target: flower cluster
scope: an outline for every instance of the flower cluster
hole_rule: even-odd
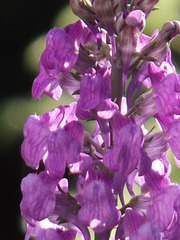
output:
[[[40,71],[33,84],[32,91],[33,98],[38,99],[45,93],[55,100],[59,100],[64,90],[74,97],[74,102],[65,106],[60,106],[40,116],[34,115],[29,116],[24,127],[24,139],[21,149],[22,157],[27,165],[39,173],[29,173],[22,181],[21,188],[23,197],[20,206],[22,215],[27,223],[27,230],[25,239],[29,240],[31,236],[39,240],[75,240],[78,234],[82,240],[91,240],[89,229],[94,230],[94,239],[157,240],[163,239],[176,240],[180,239],[180,186],[170,181],[171,167],[167,157],[167,151],[170,147],[178,167],[180,164],[180,78],[171,60],[170,42],[176,35],[180,34],[180,22],[176,21],[164,23],[161,31],[155,30],[151,37],[143,33],[147,17],[159,0],[138,0],[134,1],[118,0],[70,0],[72,11],[82,19],[62,29],[56,28],[51,29],[47,34],[46,47],[42,54],[40,61]],[[72,173],[77,179],[76,186],[77,190],[75,196],[69,190],[67,175]],[[155,119],[159,126],[159,131],[147,130],[144,124],[150,119]],[[84,128],[91,120],[94,124],[94,129],[92,135]],[[126,185],[132,199],[127,203],[124,199],[124,189]],[[133,187],[135,182],[139,187],[140,194],[136,195]],[[134,92],[138,92],[138,97],[134,98]],[[112,238],[111,229],[116,233]]]

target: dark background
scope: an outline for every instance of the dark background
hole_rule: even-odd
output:
[[[0,3],[0,109],[1,112],[3,105],[9,97],[18,96],[29,94],[31,90],[31,87],[34,77],[33,75],[28,73],[23,66],[22,57],[25,49],[33,39],[43,33],[47,33],[52,26],[52,22],[55,16],[68,1],[66,0],[53,0],[49,1],[45,0],[1,0]],[[20,217],[19,204],[21,200],[20,183],[23,175],[25,175],[28,171],[24,165],[25,165],[20,155],[20,147],[23,137],[21,134],[12,145],[8,145],[4,142],[2,136],[0,139],[0,192],[0,240],[20,240],[24,239],[24,234],[20,227]],[[1,124],[1,130],[3,127],[1,122]]]

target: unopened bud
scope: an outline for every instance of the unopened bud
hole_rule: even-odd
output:
[[[148,57],[149,58],[154,58],[154,60],[159,60],[167,54],[169,50],[169,43],[176,35],[180,34],[180,22],[178,21],[174,21],[176,22],[166,22],[163,26],[161,32],[154,38],[143,48],[141,52],[143,56],[144,59]]]
[[[114,32],[114,18],[113,5],[111,0],[105,0],[107,1],[101,0],[94,0],[93,5],[94,10],[96,14],[97,19],[99,20],[100,24],[102,24],[104,28],[108,31],[109,35],[112,35]]]
[[[138,31],[142,31],[144,29],[146,21],[145,23],[145,17],[144,13],[140,10],[135,10],[131,12],[127,15],[127,16],[125,20],[126,24],[129,26],[134,27],[136,27],[140,30]]]
[[[144,12],[145,12],[146,18],[148,15],[154,7],[159,1],[160,0],[135,0],[134,2],[134,6],[135,5]]]
[[[138,116],[136,116],[136,124],[138,125],[142,125],[145,121],[153,116],[157,113],[157,110],[154,98],[154,95],[152,91],[150,91],[150,92],[142,94],[141,96],[136,99],[135,103],[135,107],[136,111],[138,114]]]
[[[89,1],[81,0],[70,0],[70,3],[72,10],[74,13],[76,15],[82,19],[87,19],[91,18],[91,15],[95,15],[94,14],[91,2],[90,0]]]

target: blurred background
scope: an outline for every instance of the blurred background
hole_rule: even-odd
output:
[[[56,102],[45,96],[40,100],[33,100],[31,96],[31,89],[32,83],[38,72],[38,62],[45,45],[45,36],[50,29],[55,26],[59,27],[63,27],[67,24],[74,22],[77,18],[71,13],[67,0],[61,1],[53,0],[49,1],[43,0],[1,0],[0,9],[0,182],[0,215],[1,219],[0,226],[0,240],[20,240],[24,239],[24,231],[23,222],[20,217],[19,204],[21,200],[20,183],[22,178],[32,170],[25,166],[20,154],[20,148],[23,137],[23,126],[25,121],[29,115],[34,113],[41,114],[61,104],[68,104],[71,100],[68,96],[64,95],[60,102]],[[180,0],[161,0],[157,5],[160,9],[151,13],[147,22],[146,33],[151,34],[155,28],[161,29],[163,22],[176,19],[180,20]],[[178,72],[180,74],[180,37],[172,42],[173,59]],[[180,182],[179,170],[173,169],[172,181]]]

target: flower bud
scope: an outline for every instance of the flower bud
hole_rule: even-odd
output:
[[[155,60],[159,60],[167,54],[169,50],[169,43],[176,35],[180,34],[180,22],[178,21],[174,21],[176,22],[167,22],[164,24],[162,29],[160,33],[155,36],[142,50],[141,52],[143,56],[143,58],[154,58]]]
[[[147,135],[143,146],[144,151],[148,154],[149,157],[153,160],[157,158],[164,152],[168,150],[168,143],[166,134],[163,132],[158,132],[158,133]]]
[[[122,73],[123,91],[125,87],[126,78],[127,80],[127,75],[129,64],[137,46],[139,35],[143,29],[145,25],[145,19],[144,14],[142,11],[138,10],[134,10],[128,14],[125,20],[125,25],[122,29],[118,34],[119,38],[119,44],[120,42],[119,49],[120,53],[122,56]]]
[[[143,11],[144,11],[147,18],[148,15],[156,4],[160,1],[158,0],[136,0],[133,2],[135,2],[134,4]]]
[[[84,19],[91,17],[89,16],[94,14],[91,3],[92,0],[87,1],[81,0],[70,0],[70,4],[73,12],[74,12],[74,14],[81,18],[85,18]],[[87,3],[88,1],[88,5]]]
[[[144,123],[144,122],[158,112],[157,111],[156,105],[154,99],[154,95],[152,91],[147,93],[146,93],[137,98],[135,102],[135,106],[136,110],[139,115],[139,116],[136,117],[136,124],[140,125]]]
[[[138,31],[142,31],[144,29],[145,25],[146,21],[145,23],[144,13],[140,10],[135,10],[131,12],[130,12],[126,18],[125,21],[128,26],[136,27],[140,30]]]
[[[105,0],[107,1],[101,0],[94,0],[93,4],[94,10],[96,14],[97,18],[106,30],[108,31],[109,35],[112,35],[114,32],[114,16],[112,2],[111,0]]]

